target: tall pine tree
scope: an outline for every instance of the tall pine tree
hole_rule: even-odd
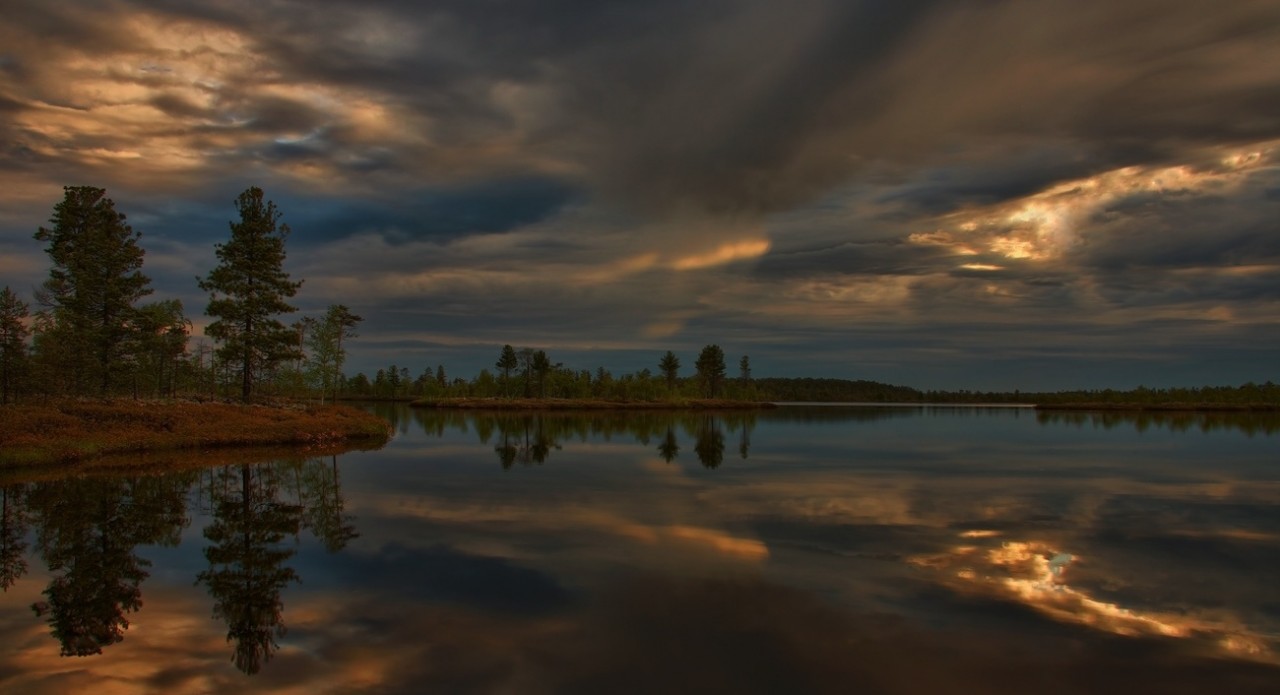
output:
[[[109,392],[125,360],[136,316],[135,301],[151,293],[149,278],[141,273],[144,252],[137,244],[140,235],[130,227],[101,187],[64,187],[64,200],[55,206],[50,228],[40,227],[33,237],[48,244],[46,251],[54,264],[37,299],[48,308],[45,323],[51,333],[40,344],[48,348],[43,355],[48,366],[61,373],[73,393]]]
[[[219,342],[218,356],[239,370],[243,401],[250,402],[255,385],[279,362],[300,358],[295,333],[274,317],[296,311],[285,299],[294,296],[302,283],[292,281],[283,269],[285,254],[284,244],[289,232],[288,226],[279,222],[281,215],[273,202],[264,200],[263,191],[255,186],[238,195],[235,205],[241,221],[230,223],[231,237],[227,243],[215,246],[219,263],[206,278],[199,280],[199,287],[212,295],[205,314],[216,319],[204,332]]]
[[[664,377],[667,389],[669,393],[674,392],[678,377],[678,373],[681,366],[681,362],[673,352],[667,351],[660,361],[659,366]]]
[[[718,398],[726,373],[726,369],[723,350],[716,344],[704,346],[695,364],[695,367],[699,381],[703,387],[705,398]]]
[[[510,393],[509,384],[511,371],[515,369],[519,366],[519,360],[514,349],[508,344],[503,346],[499,359],[495,364],[496,368],[501,372],[501,381],[504,391],[504,396],[510,397]]]

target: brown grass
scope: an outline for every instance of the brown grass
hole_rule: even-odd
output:
[[[244,446],[283,445],[321,448],[350,441],[385,441],[389,434],[388,423],[367,412],[347,406],[301,407],[248,406],[208,403],[115,401],[76,401],[42,405],[0,406],[0,465],[32,465],[77,461],[111,454],[179,450],[199,450]]]

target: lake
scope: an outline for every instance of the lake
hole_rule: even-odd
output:
[[[165,475],[87,473],[68,479],[9,481],[0,494],[0,689],[2,693],[417,692],[498,693],[734,692],[897,693],[1280,693],[1280,419],[1273,415],[1040,413],[1022,408],[892,407],[787,407],[752,413],[507,414],[417,411],[398,405],[369,405],[394,423],[396,437],[382,450],[179,470]]]

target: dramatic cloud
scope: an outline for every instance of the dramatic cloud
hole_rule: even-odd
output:
[[[239,190],[258,184],[279,204],[292,228],[290,264],[307,282],[300,300],[307,312],[341,300],[367,318],[353,364],[450,362],[462,374],[489,364],[501,343],[535,344],[585,367],[640,368],[669,348],[690,352],[711,341],[759,357],[757,373],[893,378],[922,387],[1044,387],[1273,379],[1276,332],[1280,281],[1280,8],[1267,0],[1142,0],[1088,5],[1062,0],[975,2],[580,2],[126,1],[103,4],[19,0],[8,5],[0,42],[0,281],[27,293],[46,270],[31,236],[68,184],[102,185],[141,231],[160,294],[181,297],[194,314],[203,304],[190,276],[207,271]],[[1153,322],[1170,327],[1150,369],[1117,366],[1113,356],[1144,342]]]

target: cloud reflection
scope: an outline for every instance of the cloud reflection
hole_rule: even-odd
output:
[[[1233,655],[1252,658],[1271,663],[1280,663],[1268,636],[1251,630],[1238,621],[1224,622],[1216,616],[1139,610],[1097,599],[1068,583],[1072,564],[1089,560],[1056,549],[1046,542],[1005,540],[997,547],[982,548],[971,545],[957,545],[944,554],[910,557],[908,563],[950,575],[946,580],[960,591],[982,593],[1023,603],[1054,619],[1124,636],[1155,636],[1206,641]],[[960,535],[965,538],[991,538],[998,533],[970,533]]]

